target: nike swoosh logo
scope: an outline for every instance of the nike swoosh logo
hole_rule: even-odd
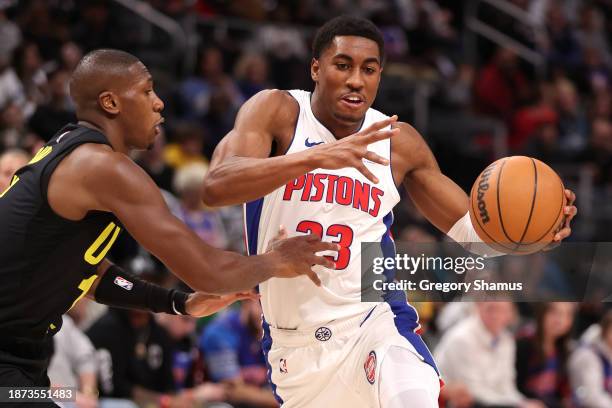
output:
[[[308,137],[305,141],[305,146],[307,147],[311,147],[321,144],[325,143],[323,141],[319,142],[309,142],[309,138]]]

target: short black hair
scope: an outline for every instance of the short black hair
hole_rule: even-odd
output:
[[[317,60],[320,56],[330,45],[336,36],[355,36],[367,38],[377,43],[379,50],[380,58],[382,63],[384,59],[384,40],[381,32],[372,22],[366,19],[347,15],[343,15],[332,19],[319,28],[315,35],[312,47],[313,57]]]

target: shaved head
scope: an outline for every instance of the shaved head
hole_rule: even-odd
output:
[[[130,68],[139,63],[146,70],[138,58],[126,52],[112,49],[100,49],[91,52],[85,55],[78,64],[72,75],[70,83],[70,94],[76,105],[77,109],[77,117],[82,112],[96,107],[99,95],[105,91],[115,91],[120,90],[129,85],[130,79],[132,77]]]

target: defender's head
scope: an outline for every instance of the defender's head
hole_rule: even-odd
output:
[[[165,106],[153,90],[153,80],[147,68],[134,56],[123,51],[108,49],[101,49],[90,52],[83,57],[73,72],[70,84],[70,94],[76,105],[76,112],[78,120],[87,120],[99,125],[103,122],[112,122],[114,126],[118,128],[127,146],[131,148],[144,149],[151,145],[160,131],[159,125],[163,122],[161,112]]]
[[[381,76],[384,56],[384,41],[381,33],[373,23],[365,19],[347,16],[341,16],[331,20],[321,27],[316,33],[313,44],[313,57],[311,63],[311,76],[315,84],[317,92],[324,102],[326,107],[334,118],[343,123],[357,123],[362,121],[367,110],[372,104],[376,96]]]

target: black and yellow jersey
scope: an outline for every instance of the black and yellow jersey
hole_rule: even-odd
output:
[[[30,163],[17,171],[7,189],[0,193],[0,363],[27,360],[41,361],[47,358],[44,348],[50,337],[60,328],[62,315],[84,296],[95,280],[97,267],[110,249],[122,228],[112,213],[91,210],[81,221],[70,221],[56,214],[47,203],[47,190],[51,175],[62,159],[79,146],[86,143],[110,144],[102,133],[84,126],[70,124],[58,132],[35,156]]]

